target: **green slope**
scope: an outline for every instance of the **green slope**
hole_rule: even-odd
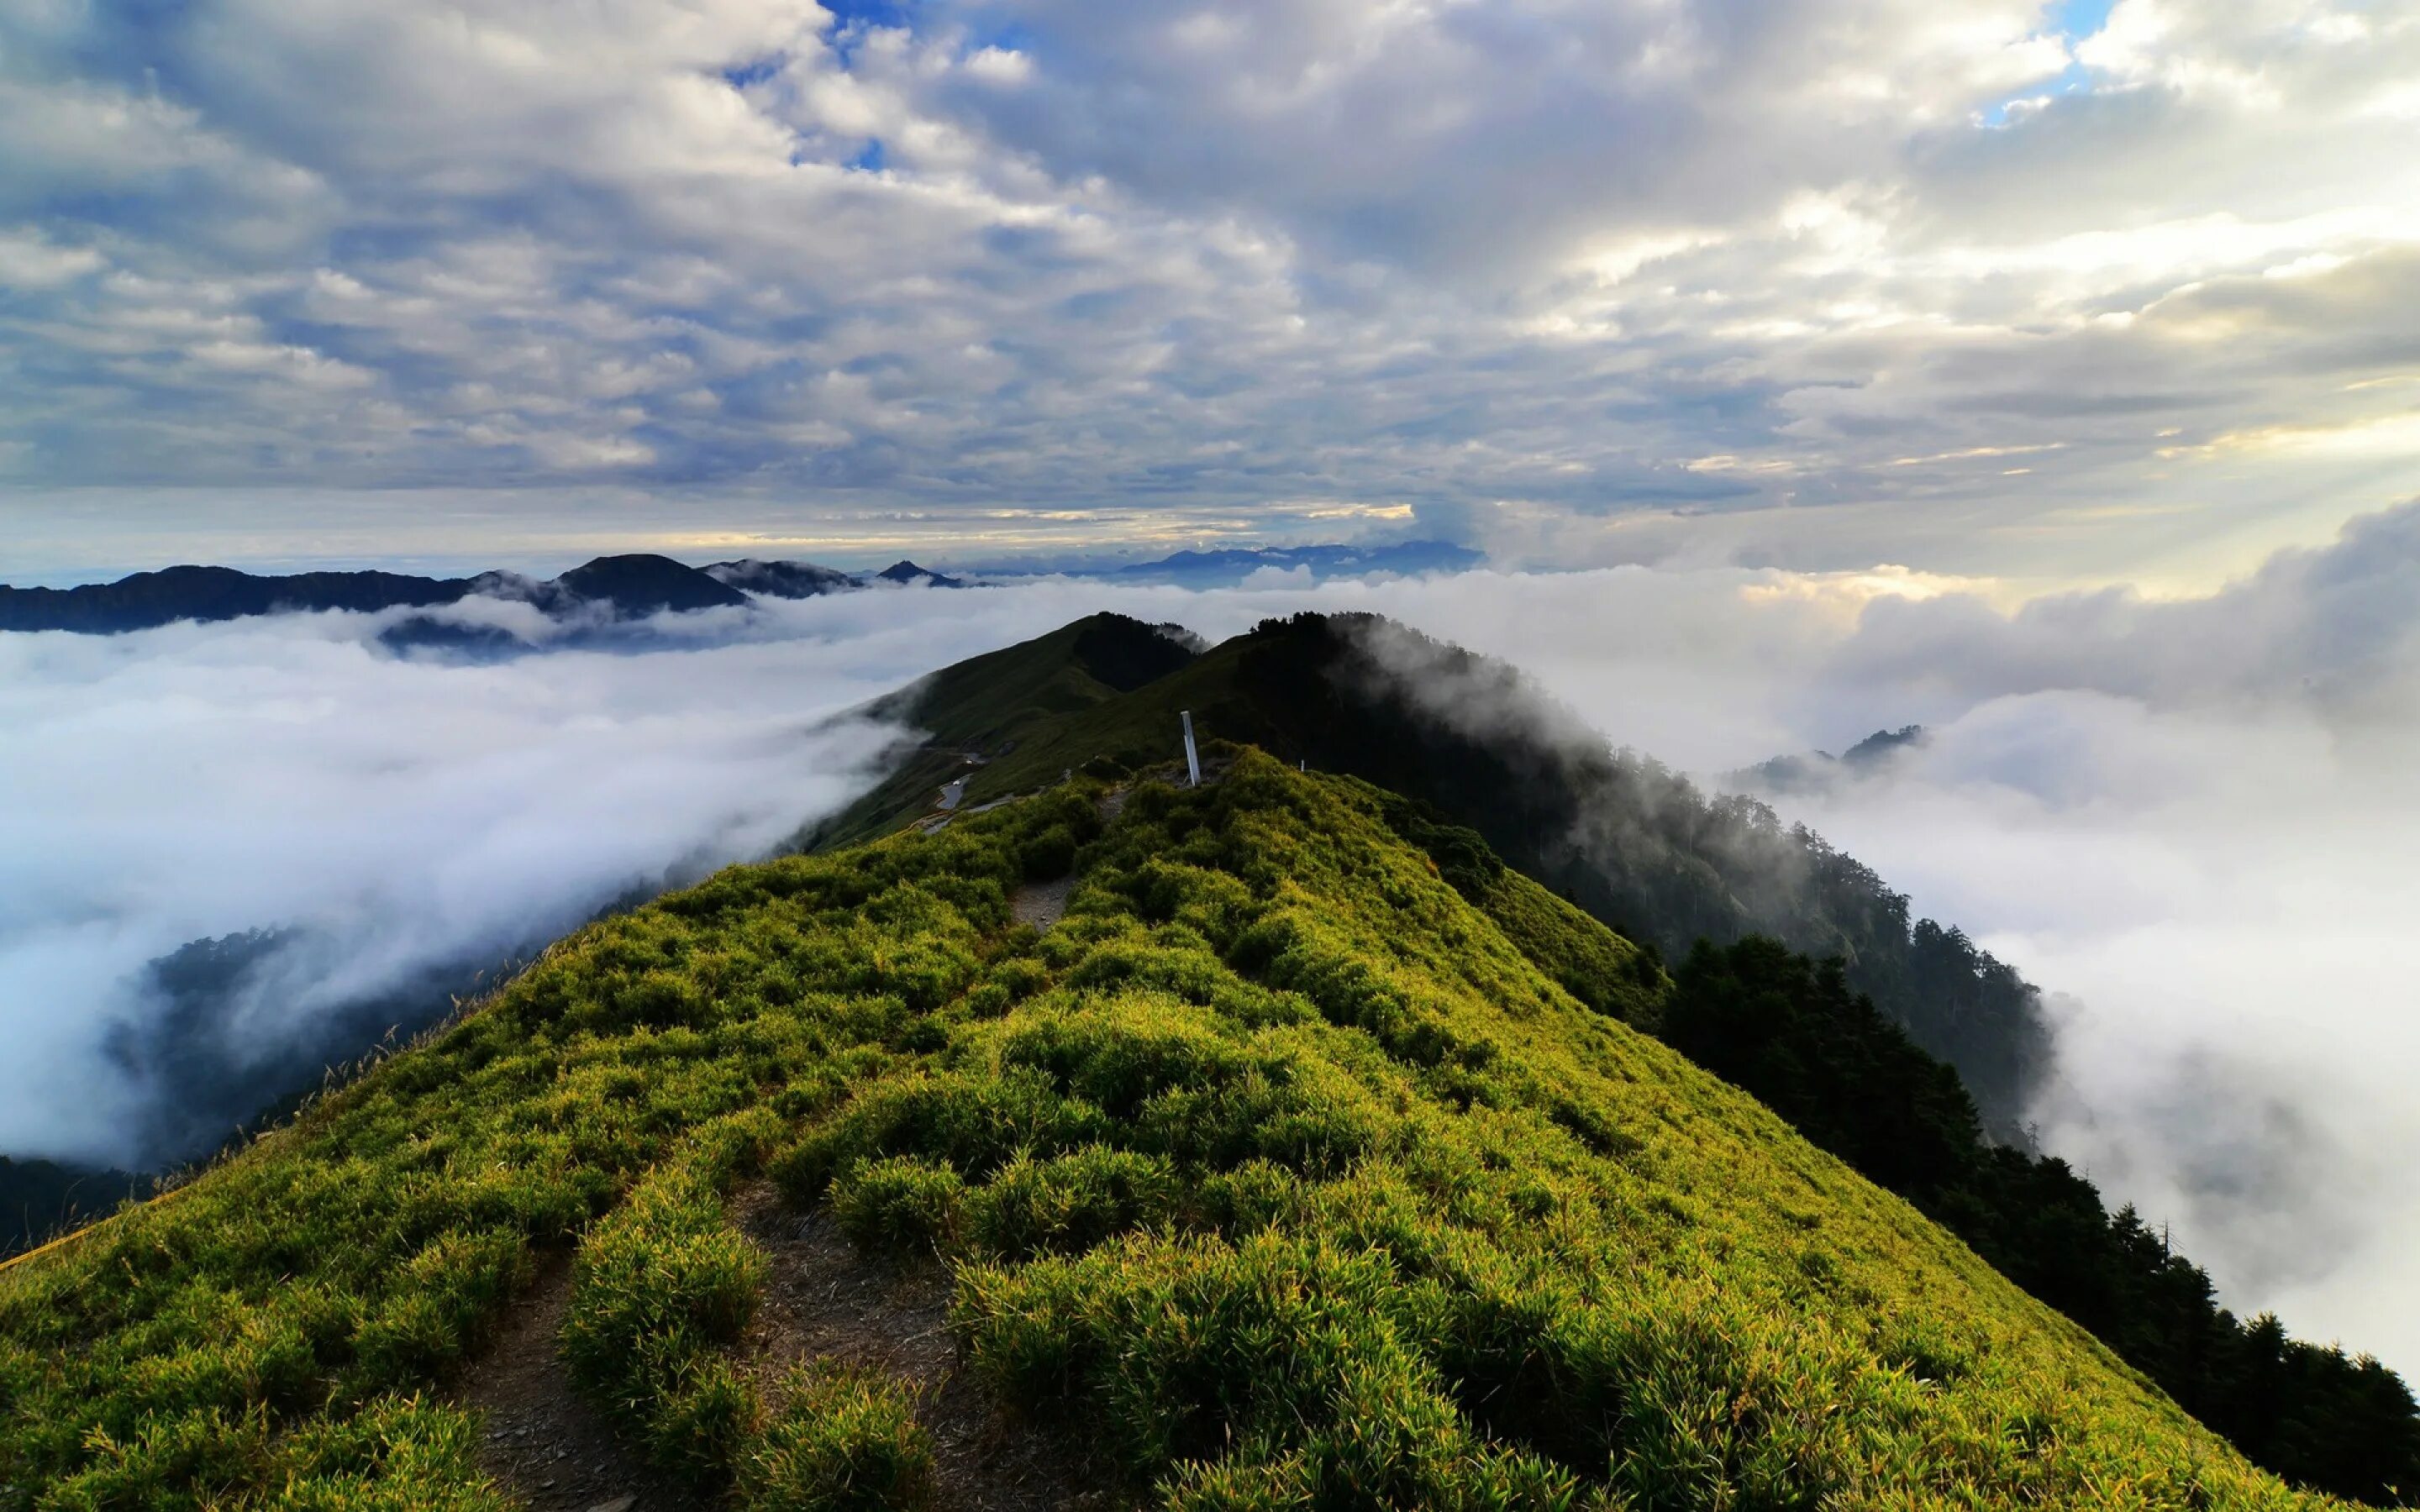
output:
[[[1746,800],[1707,800],[1673,773],[1573,728],[1512,669],[1368,616],[1301,616],[1263,625],[1136,689],[1026,726],[1018,748],[973,777],[970,804],[1055,781],[1065,769],[1176,768],[1179,709],[1190,710],[1204,739],[1248,741],[1316,770],[1345,770],[1414,798],[1387,806],[1391,829],[1430,852],[1457,887],[1590,1005],[1657,1034],[1781,1111],[1805,1134],[1949,1226],[2011,1279],[2090,1329],[2259,1463],[2303,1485],[2388,1503],[2420,1494],[2420,1413],[2405,1382],[2373,1359],[2290,1338],[2273,1317],[2239,1319],[2218,1304],[2210,1277],[2127,1210],[2111,1212],[2088,1180],[2024,1142],[2024,1069],[2043,1055],[2034,989],[1955,932],[1918,918],[1867,869]],[[1686,963],[1668,1003],[1651,963],[1575,972],[1571,942],[1587,937],[1553,920],[1567,900]],[[1755,936],[1844,961],[1837,977]],[[1709,955],[1691,949],[1704,936],[1740,943]],[[860,812],[879,828],[879,795]]]
[[[1515,883],[1499,899],[1518,941],[1398,830],[1387,794],[1246,753],[1208,790],[1139,784],[1115,813],[1083,782],[923,835],[743,868],[573,935],[445,1036],[394,1058],[179,1194],[0,1273],[0,1506],[498,1506],[473,1457],[482,1426],[448,1392],[553,1250],[577,1254],[564,1347],[573,1375],[654,1459],[741,1506],[915,1505],[930,1473],[929,1406],[883,1377],[789,1370],[746,1325],[768,1284],[768,1257],[731,1215],[764,1194],[825,1211],[865,1251],[948,1270],[954,1338],[986,1393],[1076,1437],[1113,1471],[1113,1502],[1184,1507],[2319,1506],[2245,1464],[2076,1328],[2021,1294],[1946,1233],[1674,1052],[1577,1001],[1555,978],[1617,1000],[1638,980],[1634,951],[1584,916]],[[1041,934],[1012,920],[1018,887],[1073,865],[1079,875],[1067,914]]]
[[[1179,710],[1190,710],[1202,739],[1254,744],[1286,761],[1352,774],[1432,806],[1451,822],[1476,829],[1501,856],[1600,918],[1676,958],[1702,937],[1723,942],[1761,933],[1814,956],[1842,955],[1854,988],[1868,995],[1926,1051],[1956,1066],[1988,1127],[2002,1141],[2020,1144],[2033,1079],[2049,1052],[2035,989],[1955,931],[1920,918],[1871,872],[1747,799],[1710,798],[1648,757],[1610,749],[1505,665],[1425,638],[1379,617],[1303,615],[1264,625],[1131,691],[1029,719],[1014,750],[970,775],[965,800],[973,805],[1054,782],[1068,769],[1160,766],[1180,758]],[[851,839],[887,831],[930,810],[934,772],[921,769],[912,784],[869,794],[833,829]],[[944,717],[954,668],[921,703],[928,718]],[[1015,650],[1038,658],[1047,639]]]
[[[1190,646],[1165,630],[1115,613],[1099,613],[1072,623],[1045,636],[953,665],[866,708],[865,715],[900,723],[918,732],[921,743],[903,751],[883,782],[849,809],[812,829],[806,843],[823,848],[854,843],[894,829],[932,810],[941,786],[960,777],[981,778],[985,761],[1015,754],[1032,735],[1185,666],[1195,655]],[[1027,761],[1018,769],[1041,771]]]

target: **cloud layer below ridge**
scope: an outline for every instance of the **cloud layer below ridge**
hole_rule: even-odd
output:
[[[109,637],[0,635],[0,786],[27,799],[0,810],[0,1035],[20,1051],[0,1071],[0,1151],[115,1157],[142,1094],[108,1060],[108,1025],[162,1009],[140,995],[143,964],[192,939],[303,926],[341,944],[262,993],[238,1028],[268,1044],[314,1014],[435,964],[492,962],[661,879],[761,850],[850,793],[889,732],[817,721],[933,668],[1108,608],[1222,637],[1293,609],[1373,609],[1516,663],[1609,737],[1707,774],[1918,721],[1932,734],[1862,778],[1781,803],[2051,992],[2060,1013],[2058,1086],[2037,1112],[2045,1142],[2173,1232],[2239,1307],[2276,1306],[2299,1335],[2343,1338],[2420,1369],[2420,1312],[2410,1305],[2420,1180],[2398,1156],[2420,1140],[2403,1070],[2420,1057],[2412,856],[2420,838],[2420,504],[2358,520],[2328,548],[2285,552],[2213,596],[2164,602],[2113,590],[1997,606],[1959,580],[1896,570],[1826,574],[1714,566],[1256,586],[1205,593],[1048,579],[1000,591],[871,593],[660,619],[654,648],[619,655],[565,649],[485,667],[398,658],[378,648],[378,616],[292,616]]]

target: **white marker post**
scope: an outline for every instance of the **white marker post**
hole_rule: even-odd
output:
[[[1185,748],[1189,776],[1189,786],[1199,787],[1201,783],[1201,771],[1189,711],[1181,711]]]

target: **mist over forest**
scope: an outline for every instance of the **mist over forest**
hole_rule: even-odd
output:
[[[1047,580],[948,596],[923,589],[660,616],[634,650],[567,649],[500,662],[393,649],[380,615],[299,615],[101,637],[0,636],[0,779],[32,801],[0,817],[0,1000],[11,1043],[0,1153],[133,1166],[192,1157],[264,1090],[362,1053],[603,907],[776,846],[860,790],[898,731],[835,717],[935,667],[1107,608],[1221,638],[1294,609],[1372,609],[1513,663],[1594,737],[1714,781],[1774,755],[1846,748],[1866,733],[1920,722],[1927,733],[1833,783],[1766,795],[1782,825],[1801,822],[2042,990],[2050,1044],[2023,1115],[2032,1137],[2174,1234],[2242,1311],[2274,1306],[2305,1336],[2341,1336],[2399,1364],[2420,1359],[2420,1317],[2382,1306],[2420,1203],[2395,1153],[2417,1134],[2390,1068],[2411,1062],[2409,854],[2420,510],[2358,520],[2334,548],[2285,553],[2210,599],[2156,602],[2112,590],[2001,608],[1942,579],[1719,568],[1459,576],[1193,591]],[[1413,678],[1422,696],[1469,720],[1496,717],[1484,704]]]

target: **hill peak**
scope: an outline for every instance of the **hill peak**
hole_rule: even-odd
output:
[[[920,585],[939,588],[959,588],[969,586],[964,580],[947,576],[918,565],[910,560],[903,559],[873,576],[879,580],[907,585]]]
[[[618,612],[630,616],[722,607],[742,607],[748,602],[746,594],[700,570],[658,554],[639,553],[599,556],[557,577],[551,585],[582,602],[611,601]]]

